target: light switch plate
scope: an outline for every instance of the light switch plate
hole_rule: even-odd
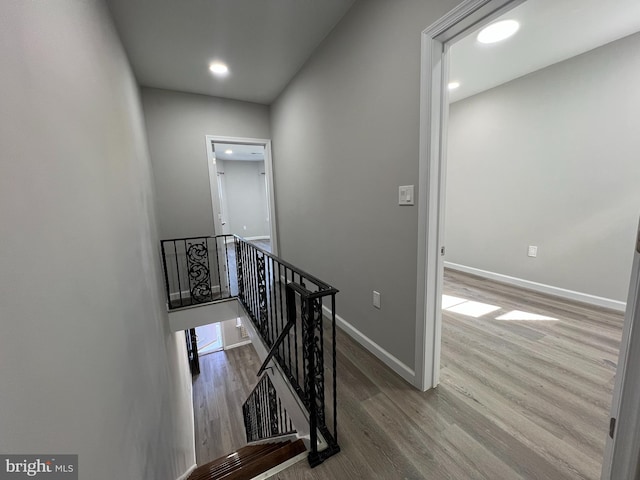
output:
[[[536,246],[528,246],[528,256],[531,257],[537,257],[537,253],[538,247]]]
[[[414,185],[407,185],[405,186],[399,186],[399,205],[414,205]]]

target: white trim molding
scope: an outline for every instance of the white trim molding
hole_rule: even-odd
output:
[[[224,346],[224,350],[228,350],[246,345],[247,345],[252,343],[251,339],[249,339],[247,340]]]
[[[215,162],[215,156],[210,145],[213,143],[243,144],[248,145],[261,145],[265,147],[264,158],[265,172],[267,183],[267,199],[269,214],[271,250],[274,255],[278,255],[277,217],[274,190],[274,182],[271,140],[267,139],[205,135],[206,150],[212,206],[213,222],[216,232],[222,232],[222,227],[219,216],[220,208],[218,197],[213,193],[218,191],[217,182],[217,170]]]
[[[188,470],[176,479],[177,480],[187,480],[188,478],[191,474],[197,467],[197,464],[193,464],[192,466],[187,469]]]
[[[414,384],[415,378],[415,371],[402,362],[357,329],[337,314],[335,316],[337,326],[385,364],[409,383]],[[323,312],[331,319],[331,311],[327,306],[323,305]]]
[[[623,312],[626,310],[626,303],[621,301],[611,299],[571,290],[540,283],[520,278],[467,266],[449,262],[445,262],[445,267],[454,270],[478,276],[499,282],[528,289],[534,291],[588,304]]]
[[[186,298],[191,298],[191,291],[189,290],[183,290],[180,292],[174,292],[170,293],[170,299],[171,301],[178,300],[181,298],[188,299]],[[212,293],[220,293],[221,290],[220,285],[212,285],[211,288]]]
[[[451,11],[423,31],[421,37],[419,174],[418,181],[418,233],[416,297],[415,364],[415,386],[423,391],[435,387],[439,384],[441,339],[441,298],[444,262],[440,252],[443,247],[446,158],[446,140],[448,109],[448,50],[450,43],[473,25],[485,24],[525,0],[464,0]]]

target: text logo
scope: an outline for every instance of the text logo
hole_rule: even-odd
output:
[[[78,480],[78,455],[0,455],[0,480],[38,479],[47,480]]]

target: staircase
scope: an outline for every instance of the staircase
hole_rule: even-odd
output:
[[[306,459],[313,468],[340,451],[337,436],[337,420],[336,369],[337,365],[335,304],[337,289],[268,252],[235,235],[220,235],[161,240],[162,258],[169,316],[178,315],[184,320],[184,312],[195,312],[197,307],[237,301],[238,313],[251,331],[251,339],[257,350],[262,350],[263,363],[256,374],[260,380],[242,407],[247,441],[275,442],[283,440],[283,435],[295,435],[306,440],[304,444],[300,441],[251,445],[196,469],[187,480],[267,478],[280,463],[280,470],[291,464],[290,459],[309,451]],[[194,329],[185,331],[191,371],[194,375],[200,372]],[[268,375],[273,375],[274,385]]]
[[[230,454],[203,465],[193,471],[187,480],[249,480],[278,466],[282,469],[286,466],[286,462],[305,452],[306,448],[301,440],[270,443],[258,445],[248,445]]]

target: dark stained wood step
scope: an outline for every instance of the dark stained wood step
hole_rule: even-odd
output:
[[[213,470],[220,466],[243,458],[247,458],[253,454],[263,452],[269,448],[271,444],[253,445],[248,445],[237,450],[237,451],[219,458],[203,465],[196,470],[204,469],[205,465],[208,469]],[[195,471],[191,474],[195,473]]]
[[[283,446],[279,444],[269,443],[270,444],[265,444],[263,448],[253,450],[249,453],[242,456],[233,455],[229,461],[209,470],[208,474],[202,479],[217,478],[222,478],[229,473],[241,468],[245,465],[249,464],[261,458],[270,454]],[[196,480],[202,480],[200,479],[193,479]]]
[[[306,450],[301,439],[294,442],[289,441],[259,445],[246,446],[231,454],[220,458],[199,467],[190,475],[188,480],[248,480],[292,458]]]

